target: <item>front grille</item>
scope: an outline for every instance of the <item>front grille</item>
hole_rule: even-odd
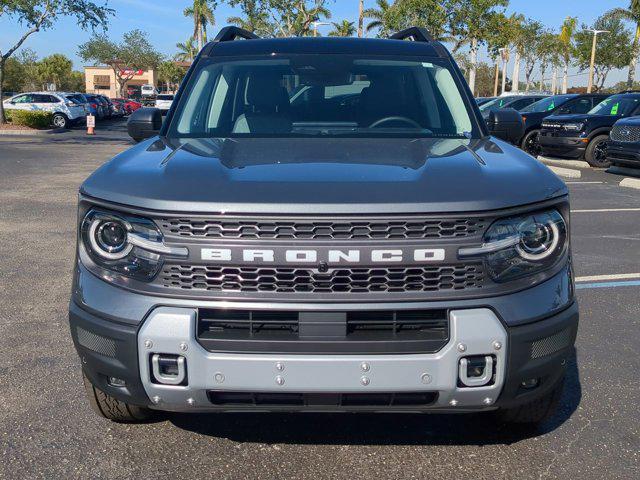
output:
[[[157,280],[163,287],[175,289],[216,292],[261,292],[284,293],[366,293],[433,292],[477,289],[482,287],[484,280],[484,271],[481,263],[412,267],[374,268],[339,268],[323,273],[307,268],[278,268],[236,267],[201,265],[176,265],[168,264],[164,266]]]
[[[640,142],[640,126],[615,125],[612,130],[610,135],[611,140],[618,142],[625,143],[635,143]]]
[[[358,409],[381,407],[404,407],[409,408],[433,405],[439,396],[436,392],[399,392],[377,393],[340,393],[330,394],[322,393],[290,392],[292,393],[207,391],[209,400],[214,406],[239,408],[264,407],[306,407],[325,408],[338,407]]]
[[[234,217],[214,217],[201,219],[185,218],[167,218],[156,220],[164,235],[200,239],[258,239],[281,240],[361,240],[462,238],[481,235],[488,224],[484,218],[437,219],[420,217],[406,217],[390,219],[380,218],[346,218],[335,220],[321,220],[316,217],[295,219],[261,219]]]
[[[447,309],[306,312],[302,311],[209,309],[203,308],[198,311],[197,339],[204,348],[213,352],[232,352],[347,353],[352,354],[375,353],[433,353],[445,346],[449,339],[449,324]]]

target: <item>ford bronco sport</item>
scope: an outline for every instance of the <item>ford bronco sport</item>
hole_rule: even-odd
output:
[[[578,320],[571,269],[568,187],[541,163],[504,141],[522,138],[522,120],[515,110],[495,111],[485,124],[462,75],[448,51],[425,31],[414,27],[386,39],[303,38],[263,39],[229,26],[199,53],[163,123],[159,110],[141,109],[133,114],[128,125],[131,137],[145,140],[106,163],[82,184],[79,197],[78,244],[69,317],[72,336],[79,355],[89,400],[98,413],[117,422],[143,421],[155,410],[187,412],[252,410],[464,412],[493,411],[509,421],[537,423],[552,415],[561,393],[567,359],[572,355]]]

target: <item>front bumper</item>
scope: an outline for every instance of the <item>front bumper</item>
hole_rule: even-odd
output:
[[[74,298],[70,304],[71,332],[85,372],[93,384],[112,396],[129,403],[172,411],[250,410],[361,410],[466,411],[518,406],[544,395],[562,378],[567,358],[572,355],[578,321],[578,310],[575,302],[560,310],[547,309],[552,315],[531,317],[527,323],[518,319],[520,308],[532,313],[547,299],[558,303],[559,297],[550,298],[570,282],[565,271],[545,283],[519,293],[470,303],[450,302],[450,341],[436,354],[349,355],[255,354],[226,354],[207,352],[195,339],[196,310],[192,304],[173,305],[169,298],[157,303],[133,325],[125,317],[135,311],[134,304],[127,304],[125,292],[119,289],[123,301],[110,304],[109,313],[94,311],[85,301],[81,308]],[[433,401],[429,405],[396,407],[346,406],[334,403],[279,406],[237,405],[220,405],[211,401],[211,392],[236,392],[304,394],[388,393],[395,394],[423,392],[433,394]],[[494,381],[487,386],[466,388],[457,383],[460,357],[476,355],[493,355],[496,364]],[[177,386],[161,385],[151,380],[151,357],[154,353],[173,354],[185,357],[187,366],[187,384]],[[537,378],[538,386],[532,389],[522,388],[522,382]],[[115,386],[109,382],[109,376],[124,380],[126,386]],[[107,290],[115,288],[91,276]],[[459,344],[466,345],[463,352],[458,349]],[[223,302],[229,308],[235,307],[228,302]]]
[[[561,157],[574,159],[583,158],[588,144],[583,137],[565,137],[555,135],[548,131],[542,130],[538,138],[539,143],[543,154],[546,155]]]
[[[611,161],[612,164],[620,166],[629,167],[640,168],[640,146],[637,144],[632,144],[622,145],[615,142],[610,142],[607,147],[607,159]]]

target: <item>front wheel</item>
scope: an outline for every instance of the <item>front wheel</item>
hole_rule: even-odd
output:
[[[55,113],[52,118],[52,124],[57,128],[64,129],[68,128],[69,124],[69,120],[65,114],[61,113]]]
[[[102,417],[118,423],[142,423],[152,418],[152,411],[147,408],[129,404],[121,401],[111,396],[94,386],[83,372],[83,380],[86,393],[90,404],[95,413]]]
[[[521,145],[521,149],[535,158],[542,154],[541,145],[540,147],[539,138],[540,130],[535,129],[528,132],[523,139]]]
[[[585,159],[589,164],[590,166],[598,168],[607,168],[611,165],[611,161],[607,159],[607,147],[609,136],[607,135],[598,135],[592,139],[587,147],[585,154]]]

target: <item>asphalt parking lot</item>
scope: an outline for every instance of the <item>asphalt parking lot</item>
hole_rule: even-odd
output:
[[[580,178],[567,180],[572,194],[572,240],[582,318],[575,358],[571,365],[560,412],[537,432],[493,424],[491,415],[262,414],[168,415],[151,424],[134,426],[114,424],[95,416],[85,399],[78,361],[68,331],[66,319],[74,251],[75,204],[78,184],[98,165],[130,145],[121,120],[103,125],[96,137],[86,137],[82,130],[42,137],[0,137],[0,303],[2,307],[0,345],[0,478],[103,478],[336,479],[374,478],[380,479],[440,478],[477,479],[519,478],[640,479],[640,265],[640,190],[621,187],[619,177],[601,171],[585,170]]]

